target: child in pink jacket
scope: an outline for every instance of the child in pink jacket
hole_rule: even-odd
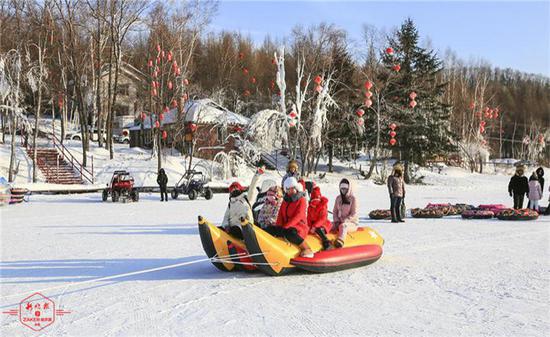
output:
[[[352,186],[347,178],[345,178],[340,181],[339,187],[340,195],[336,198],[333,210],[333,229],[338,229],[338,238],[334,244],[338,248],[343,247],[348,232],[353,232],[357,230],[358,223],[357,208],[357,200],[354,196]]]
[[[538,212],[539,211],[539,207],[538,203],[542,198],[542,189],[537,176],[534,172],[530,177],[529,182],[529,191],[528,195],[529,203],[529,207],[534,210]]]

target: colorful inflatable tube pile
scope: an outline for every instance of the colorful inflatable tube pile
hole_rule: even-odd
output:
[[[380,220],[391,219],[391,211],[389,210],[378,209],[371,211],[369,214],[369,218],[375,220]]]
[[[536,220],[539,215],[535,210],[529,209],[505,209],[499,211],[496,215],[499,220]]]
[[[412,217],[417,218],[441,218],[445,215],[443,211],[439,208],[427,208],[423,209],[419,208],[413,208],[412,210],[411,208],[411,213]]]
[[[466,210],[462,212],[461,217],[464,219],[490,219],[494,217],[495,216],[494,212],[486,209],[474,209],[470,210]]]

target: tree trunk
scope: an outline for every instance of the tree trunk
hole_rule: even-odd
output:
[[[17,118],[12,116],[10,119],[10,128],[11,128],[10,132],[11,136],[10,155],[9,171],[8,176],[8,181],[12,183],[15,178],[14,173],[15,158],[15,154],[16,146],[15,147],[16,139],[16,132],[18,124],[18,119]]]
[[[40,75],[38,90],[38,99],[35,120],[35,125],[33,137],[33,175],[32,179],[34,183],[37,181],[37,145],[36,143],[39,130],[39,123],[38,123],[40,116],[41,111],[42,89],[42,82],[41,77]]]
[[[328,171],[329,173],[333,173],[333,163],[334,149],[334,145],[332,144],[330,144],[328,148]]]

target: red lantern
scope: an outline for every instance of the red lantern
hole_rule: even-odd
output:
[[[150,59],[149,58],[148,65],[150,67],[154,66],[153,65],[153,61]]]
[[[481,145],[485,146],[487,143],[487,142],[484,138],[481,142]]]
[[[186,93],[185,92],[182,96],[182,100],[185,101],[188,99],[188,94]]]
[[[291,111],[289,115],[290,118],[295,118],[297,117],[297,113],[295,111]]]
[[[243,68],[243,72],[246,76],[249,72],[249,70],[247,68]]]
[[[411,100],[409,104],[411,108],[414,108],[417,104],[418,103],[414,100]]]
[[[480,126],[479,131],[481,132],[479,133],[484,133],[485,131],[485,127],[484,126]]]
[[[373,86],[372,82],[368,81],[366,81],[364,87],[365,85],[365,89],[367,90],[370,90]]]
[[[417,96],[416,92],[412,91],[414,92],[412,92],[409,94],[409,98],[412,100],[416,100],[415,99]]]
[[[152,89],[151,93],[153,97],[154,95],[156,98],[157,94],[157,90],[156,89]]]
[[[368,99],[367,98],[364,102],[364,105],[368,108],[370,108],[371,107],[373,103],[372,100]]]
[[[497,109],[495,109],[494,116],[495,119],[499,117],[499,110]]]
[[[157,52],[160,52],[161,50],[161,48],[160,44],[157,44],[156,48]]]
[[[392,130],[391,132],[390,130],[390,137],[393,138],[396,136],[396,132]]]
[[[243,93],[243,95],[248,97],[249,95],[250,97],[251,93],[249,90],[245,90]]]
[[[142,120],[145,120],[147,116],[144,112],[142,112],[141,117]]]
[[[321,76],[317,75],[314,79],[314,83],[315,83],[319,85],[321,84],[322,80]]]
[[[365,93],[365,97],[367,98],[371,98],[373,94],[372,93],[371,91],[366,91]]]
[[[397,64],[393,66],[392,69],[397,72],[399,72],[401,68],[402,67],[398,64]]]
[[[319,85],[318,85],[315,87],[315,91],[319,93],[322,91],[322,87]]]
[[[128,131],[126,130],[125,129],[122,133],[123,136],[128,136]]]
[[[169,51],[167,55],[167,61],[170,62],[172,61],[172,58],[173,56],[171,51]]]
[[[239,54],[239,58],[240,60],[244,59],[244,53],[240,52]]]
[[[391,130],[395,130],[397,126],[396,125],[395,123],[391,123],[389,127]]]
[[[357,120],[357,124],[360,126],[363,126],[364,124],[364,120],[362,118],[358,118]]]
[[[251,83],[255,84],[256,82],[256,78],[254,77],[251,78]]]
[[[481,121],[480,124],[480,126],[484,126],[482,127],[486,126],[486,122],[485,121]]]
[[[167,131],[164,130],[162,133],[162,139],[165,140],[166,140],[167,136]]]
[[[171,90],[173,89],[173,84],[170,80],[167,84],[168,89]]]
[[[174,72],[175,72],[178,67],[177,62],[175,59],[172,64],[172,68]]]
[[[397,143],[396,139],[392,138],[391,138],[389,142],[390,145],[393,146]]]
[[[163,111],[164,113],[168,113],[169,112],[169,108],[166,106],[164,106]]]
[[[484,111],[486,112],[484,113],[488,113],[490,110],[489,106],[488,108],[487,106]]]
[[[160,126],[160,122],[159,121],[155,121],[155,128],[159,128]]]
[[[275,86],[275,82],[273,81],[272,80],[270,84],[271,90],[273,90]]]
[[[289,123],[289,126],[292,127],[296,126],[296,121],[295,120],[291,120]]]
[[[181,74],[181,69],[178,67],[177,66],[175,73],[176,76],[180,76]]]
[[[394,51],[392,47],[388,47],[387,49],[386,47],[386,53],[389,55],[393,55]]]
[[[156,64],[160,64],[160,57],[157,57],[156,60]]]
[[[197,129],[197,125],[194,123],[193,122],[190,126],[190,130],[193,132],[195,132]]]
[[[276,59],[274,58],[272,58],[271,62],[274,66],[276,63]]]
[[[469,108],[472,109],[476,108],[475,107],[475,103],[472,101],[470,104]]]
[[[164,59],[165,57],[165,51],[161,51],[161,58]]]
[[[187,78],[183,80],[183,84],[187,86],[189,85],[189,81]]]
[[[162,113],[160,114],[159,115],[159,120],[162,121],[164,120],[164,114]]]
[[[365,113],[366,112],[362,109],[357,109],[356,111],[356,115],[360,117],[362,117]]]
[[[176,108],[177,106],[177,101],[176,100],[172,100],[171,104],[172,108]]]
[[[63,102],[64,104],[63,97],[61,94],[58,97],[58,107],[61,108],[63,107]]]

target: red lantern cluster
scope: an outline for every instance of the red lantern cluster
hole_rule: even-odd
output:
[[[298,116],[296,112],[292,110],[288,115],[288,123],[290,127],[295,127],[297,124],[298,120]]]
[[[480,120],[479,131],[481,134],[485,133],[485,130],[486,122],[482,120],[481,122]]]
[[[245,63],[244,64],[245,55],[243,52],[239,52],[238,57],[240,61],[241,65],[240,66],[242,70],[243,75],[247,78],[248,82],[255,86],[256,82],[256,78],[250,74],[250,72]],[[242,95],[243,93],[243,96],[247,97],[251,95],[252,91],[248,89],[244,89]]]
[[[368,91],[373,87],[373,83],[370,81],[366,81],[364,85],[366,90]]]
[[[412,91],[409,95],[410,100],[409,105],[412,109],[413,108],[417,105],[417,101],[416,103],[415,99],[417,96],[416,92]]]
[[[390,138],[389,143],[392,147],[393,146],[397,143],[397,140],[395,138],[397,134],[395,131],[395,130],[397,127],[395,123],[392,123],[389,125],[390,131],[391,129],[390,134],[389,132],[391,138]]]
[[[394,51],[392,47],[390,47],[386,48],[386,54],[391,55],[395,54],[394,53]]]
[[[364,119],[362,118],[365,113],[366,112],[362,109],[360,108],[355,111],[356,115],[358,116],[357,123],[359,126],[363,126],[364,124]]]

